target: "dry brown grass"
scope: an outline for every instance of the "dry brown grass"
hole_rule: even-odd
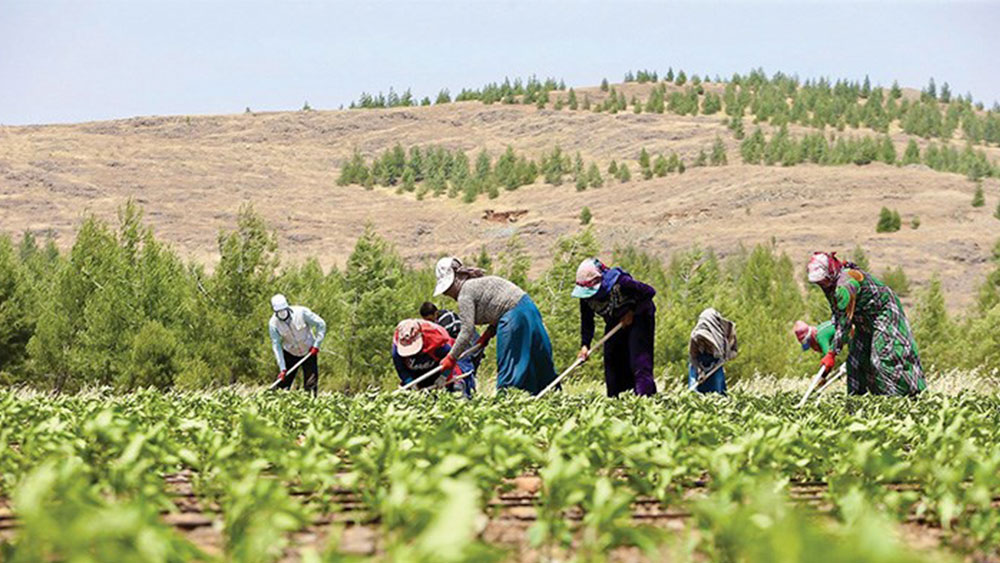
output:
[[[605,168],[611,159],[629,159],[634,178],[638,177],[635,159],[643,146],[652,153],[676,151],[690,163],[700,149],[708,150],[717,134],[728,142],[730,162],[739,162],[738,145],[721,123],[721,116],[598,114],[468,102],[442,106],[366,111],[295,112],[220,116],[150,117],[69,125],[0,127],[0,229],[16,235],[26,230],[53,232],[62,246],[69,244],[82,215],[88,211],[109,219],[129,196],[141,202],[157,235],[174,244],[185,256],[210,264],[217,259],[215,240],[220,229],[231,228],[240,203],[252,202],[278,230],[283,256],[292,263],[314,255],[326,266],[343,263],[366,221],[372,221],[412,263],[427,262],[445,252],[469,255],[484,245],[494,253],[517,230],[540,268],[547,263],[548,250],[558,236],[577,231],[580,208],[590,206],[599,239],[606,249],[631,242],[661,257],[696,244],[730,255],[740,247],[770,240],[799,261],[814,249],[829,248],[847,252],[858,243],[866,249],[876,272],[900,263],[916,283],[926,282],[934,271],[940,273],[953,308],[969,303],[988,266],[989,250],[1000,229],[991,215],[998,194],[997,181],[986,181],[987,206],[976,210],[969,206],[975,185],[958,175],[936,173],[923,167],[901,168],[886,166],[769,168],[734,164],[719,168],[689,168],[684,175],[621,184],[609,181],[605,188],[577,193],[569,182],[559,188],[538,184],[469,205],[446,199],[419,201],[384,188],[336,187],[337,167],[357,148],[368,157],[394,145],[438,145],[474,153],[484,147],[496,156],[508,145],[535,157],[557,145]],[[881,206],[897,207],[906,222],[916,214],[922,221],[921,229],[878,235],[873,230]],[[508,225],[481,220],[483,209],[528,209],[521,221]],[[628,99],[652,87],[635,84],[625,88]],[[602,94],[596,89],[578,89],[579,95],[589,92],[595,102]],[[897,133],[900,155],[906,139]]]

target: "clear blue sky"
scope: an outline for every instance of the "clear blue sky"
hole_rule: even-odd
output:
[[[485,1],[443,2],[353,2],[121,1],[0,0],[0,124],[71,122],[141,115],[237,113],[248,106],[255,110],[299,109],[306,99],[317,110],[347,105],[361,93],[411,88],[417,96],[434,95],[443,86],[455,91],[511,76],[553,76],[573,85],[597,85],[603,76],[618,82],[628,69],[684,69],[689,73],[727,75],[760,66],[805,77],[864,78],[889,86],[894,78],[905,86],[923,87],[931,76],[950,83],[955,93],[970,92],[989,106],[1000,97],[1000,4],[994,3],[732,3]]]

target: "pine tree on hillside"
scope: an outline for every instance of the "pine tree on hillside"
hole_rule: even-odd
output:
[[[971,205],[976,208],[985,206],[984,191],[983,193],[982,183],[977,181],[976,189],[974,195]]]
[[[667,72],[664,76],[664,81],[667,82],[673,82],[675,78],[675,75],[673,70],[671,66]]]
[[[590,188],[598,188],[604,186],[604,180],[596,163],[592,162],[589,167],[587,173],[588,184]]]
[[[567,95],[568,108],[571,110],[578,110],[578,103],[576,93],[571,87]]]
[[[865,271],[869,271],[871,269],[870,262],[866,253],[860,244],[856,244],[854,248],[851,252],[851,261],[855,263],[859,268]]]
[[[618,168],[618,178],[621,183],[625,183],[631,181],[631,174],[627,165],[627,163],[622,163]]]
[[[607,172],[610,176],[617,177],[618,173],[618,166],[615,160],[612,160],[608,167]]]
[[[890,90],[890,94],[891,98],[897,100],[902,97],[902,91],[897,81],[894,81]]]
[[[727,164],[727,157],[725,145],[719,136],[716,136],[715,141],[713,144],[710,161],[713,166],[722,166]]]
[[[922,99],[929,100],[937,100],[937,89],[933,77],[929,79],[928,85],[922,93]]]
[[[438,104],[443,104],[450,103],[452,100],[448,89],[442,89],[438,94],[435,103]]]
[[[653,165],[653,170],[654,174],[658,177],[665,177],[668,171],[668,162],[666,158],[660,153],[656,158]]]
[[[939,101],[943,103],[950,103],[952,95],[949,84],[946,82],[942,84],[940,91]]]
[[[679,70],[675,81],[675,85],[679,86],[683,86],[687,82],[687,78],[683,70]]]
[[[606,78],[604,78],[601,83],[600,86],[600,90],[603,92],[608,92],[609,90],[609,84]]]
[[[902,162],[903,165],[918,164],[921,162],[921,157],[919,147],[914,139],[910,139],[905,150]]]
[[[895,147],[890,137],[884,136],[880,143],[878,160],[879,160],[887,164],[895,164],[896,162],[897,155]]]

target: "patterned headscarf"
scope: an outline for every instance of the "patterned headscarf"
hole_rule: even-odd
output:
[[[811,257],[807,266],[808,280],[819,285],[829,285],[837,281],[843,266],[842,262],[838,260],[835,253],[814,252]]]

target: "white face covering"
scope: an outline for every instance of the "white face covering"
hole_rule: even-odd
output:
[[[288,309],[283,309],[281,310],[276,312],[275,314],[279,320],[283,321],[287,321],[290,317],[290,310]]]

